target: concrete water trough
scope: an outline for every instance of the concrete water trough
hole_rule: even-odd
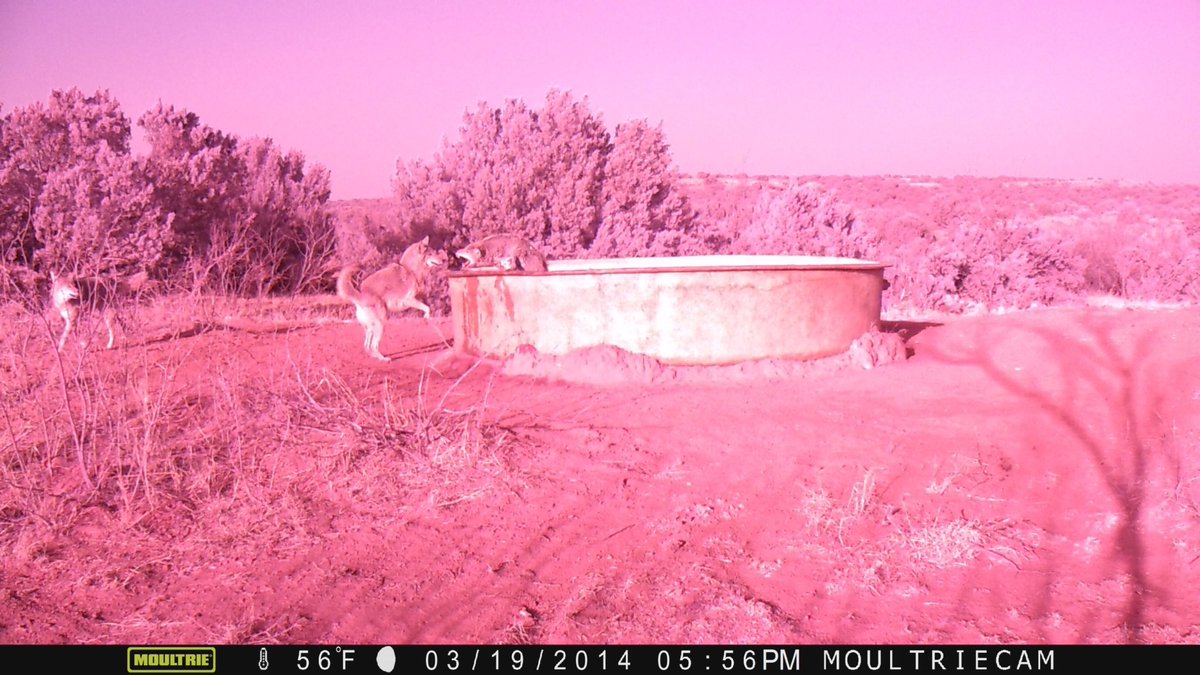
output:
[[[727,255],[549,261],[547,272],[533,273],[467,269],[448,273],[456,348],[476,355],[505,358],[527,344],[543,353],[560,355],[586,347],[610,345],[676,365],[714,365],[769,358],[810,359],[842,353],[857,338],[879,323],[885,266],[873,261],[831,257]]]

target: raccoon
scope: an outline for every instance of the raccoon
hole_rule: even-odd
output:
[[[456,252],[455,256],[463,260],[463,268],[472,268],[498,267],[506,271],[545,272],[548,267],[544,255],[528,240],[516,235],[496,234],[471,243]]]

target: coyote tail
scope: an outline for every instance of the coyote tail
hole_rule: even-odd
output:
[[[353,265],[342,269],[337,279],[336,288],[338,296],[350,302],[357,304],[363,304],[363,300],[361,292],[355,288],[352,278],[353,274],[359,269]]]

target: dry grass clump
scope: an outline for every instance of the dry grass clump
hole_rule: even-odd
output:
[[[871,468],[864,471],[862,478],[844,489],[845,495],[839,498],[825,489],[807,488],[800,495],[795,510],[802,525],[793,548],[808,564],[827,566],[830,571],[825,590],[834,595],[866,590],[875,593],[890,592],[921,593],[925,582],[923,574],[969,567],[984,559],[987,565],[1019,566],[1036,553],[1027,527],[1010,521],[970,517],[965,514],[946,516],[944,489],[927,492],[927,501],[909,501],[901,508],[884,500],[876,479],[879,469]]]
[[[346,472],[359,463],[366,472],[377,471],[394,482],[365,484],[357,487],[372,493],[394,487],[428,500],[429,504],[439,508],[471,500],[514,478],[518,472],[512,460],[518,437],[513,429],[489,418],[486,396],[474,404],[458,410],[446,404],[462,377],[439,396],[429,390],[428,372],[422,372],[415,392],[406,392],[403,385],[386,378],[365,392],[348,385],[340,375],[323,366],[292,363],[292,423],[314,436],[314,446],[323,447],[322,463]]]

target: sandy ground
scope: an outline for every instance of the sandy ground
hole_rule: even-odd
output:
[[[128,372],[140,419],[180,467],[170,484],[130,503],[118,490],[63,507],[59,519],[21,503],[4,505],[8,552],[0,563],[0,642],[307,643],[1200,643],[1200,311],[1091,308],[886,325],[905,340],[909,359],[876,365],[849,358],[827,365],[762,364],[718,373],[662,367],[606,349],[559,361],[483,362],[447,351],[430,325],[418,319],[392,320],[382,342],[391,364],[366,358],[354,323],[268,329],[202,331],[88,355],[98,372]],[[68,452],[58,476],[74,476]]]

